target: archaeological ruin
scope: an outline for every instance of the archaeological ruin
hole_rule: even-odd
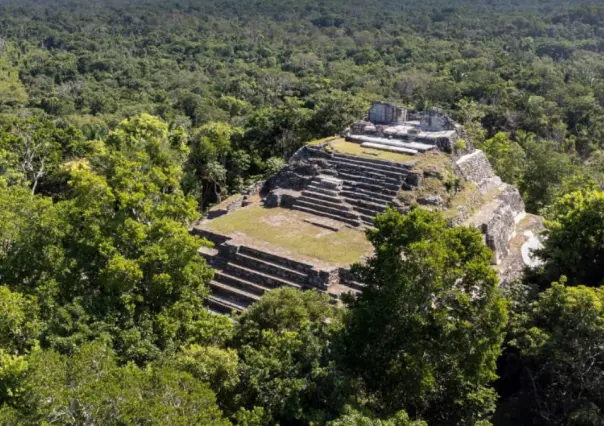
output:
[[[493,251],[493,266],[498,271],[502,285],[520,276],[525,267],[536,264],[530,250],[539,246],[538,234],[542,226],[542,218],[526,213],[518,190],[496,176],[485,154],[473,146],[462,126],[438,109],[417,112],[383,102],[375,102],[365,120],[352,124],[339,135],[310,143],[300,149],[279,173],[254,189],[226,200],[195,224],[191,231],[211,241],[214,248],[200,248],[200,253],[217,270],[210,284],[212,292],[208,307],[215,312],[225,314],[241,312],[268,291],[285,286],[303,289],[316,289],[330,294],[336,300],[344,293],[359,291],[364,284],[353,281],[348,273],[350,265],[371,256],[371,247],[364,236],[365,229],[372,226],[376,215],[392,207],[404,213],[415,207],[441,212],[452,226],[474,226],[482,232],[485,244]]]

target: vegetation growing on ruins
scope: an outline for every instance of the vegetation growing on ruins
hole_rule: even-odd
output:
[[[604,7],[599,2],[442,0],[411,1],[219,0],[122,1],[0,0],[0,424],[90,424],[411,426],[438,425],[601,425],[604,415],[602,372],[604,217]],[[445,227],[450,215],[417,209],[406,216],[390,211],[376,220],[376,228],[366,236],[346,229],[322,237],[300,220],[295,228],[265,226],[277,211],[242,210],[212,223],[222,231],[243,227],[302,253],[345,265],[373,252],[375,257],[355,270],[368,287],[337,309],[325,294],[287,289],[272,291],[235,320],[211,314],[203,307],[214,272],[197,252],[209,243],[188,233],[201,211],[279,171],[287,158],[308,141],[328,139],[365,114],[370,100],[385,99],[417,109],[440,106],[466,127],[468,141],[485,151],[499,175],[519,187],[529,212],[544,214],[547,239],[540,254],[544,264],[502,290],[489,266],[490,255],[475,229]],[[472,187],[456,188],[441,154],[425,157],[419,168],[442,193],[450,209],[471,205]],[[334,151],[406,162],[412,157],[364,149],[336,139]]]
[[[207,225],[210,230],[226,235],[241,233],[248,237],[254,238],[281,246],[291,251],[281,254],[295,257],[299,255],[317,259],[326,262],[346,266],[371,253],[371,245],[364,236],[362,232],[344,227],[334,232],[326,228],[320,228],[304,221],[310,216],[303,213],[280,208],[266,209],[260,206],[249,206],[214,220]]]

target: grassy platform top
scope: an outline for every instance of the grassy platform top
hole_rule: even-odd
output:
[[[304,221],[305,218],[317,218],[302,212],[279,208],[265,208],[258,204],[254,204],[205,223],[201,226],[214,232],[230,236],[244,244],[250,244],[259,248],[266,248],[276,254],[304,261],[309,261],[322,266],[347,266],[353,263],[361,261],[362,257],[372,254],[372,246],[367,240],[362,230],[343,227],[336,232]]]
[[[419,157],[399,153],[391,152],[375,149],[361,147],[359,143],[349,142],[343,138],[337,137],[330,137],[310,142],[306,145],[319,145],[328,141],[329,145],[330,146],[325,149],[340,153],[374,159],[378,159],[399,162],[414,162]]]

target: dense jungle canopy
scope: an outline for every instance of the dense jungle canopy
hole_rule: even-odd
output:
[[[351,0],[71,0],[0,0],[0,424],[315,425],[401,426],[416,425],[604,425],[604,289],[604,2],[551,0],[467,1]],[[415,209],[407,216],[388,210],[367,234],[376,255],[358,270],[368,287],[338,310],[324,294],[286,289],[272,292],[234,321],[207,313],[203,306],[213,272],[196,251],[208,242],[189,234],[188,227],[203,211],[225,197],[274,174],[303,143],[335,134],[364,115],[373,100],[387,100],[418,110],[439,106],[464,125],[473,144],[485,151],[499,175],[519,188],[529,212],[544,215],[547,239],[539,254],[545,263],[518,282],[501,289],[477,229],[449,228],[441,215]]]

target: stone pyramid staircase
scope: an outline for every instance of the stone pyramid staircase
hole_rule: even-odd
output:
[[[324,151],[308,148],[311,155],[316,154],[315,161],[322,167],[321,175],[314,179],[302,194],[301,205],[307,212],[320,215],[332,214],[329,217],[342,221],[352,226],[358,226],[357,223],[371,226],[376,215],[385,211],[388,206],[395,203],[397,195],[413,164],[399,163],[335,153],[326,157]],[[338,178],[327,178],[327,174]],[[328,168],[324,167],[327,162]]]
[[[212,293],[207,303],[210,310],[216,313],[225,314],[242,312],[259,299],[267,292],[280,287],[290,287],[300,289],[309,287],[314,272],[313,266],[249,247],[240,246],[235,249],[231,249],[229,253],[220,255],[203,255],[206,259],[215,269],[215,274],[213,279],[209,284]]]
[[[340,221],[352,226],[357,227],[362,223],[359,214],[354,211],[352,206],[343,198],[341,194],[343,186],[343,180],[323,174],[315,177],[296,201],[293,208],[308,213]]]

